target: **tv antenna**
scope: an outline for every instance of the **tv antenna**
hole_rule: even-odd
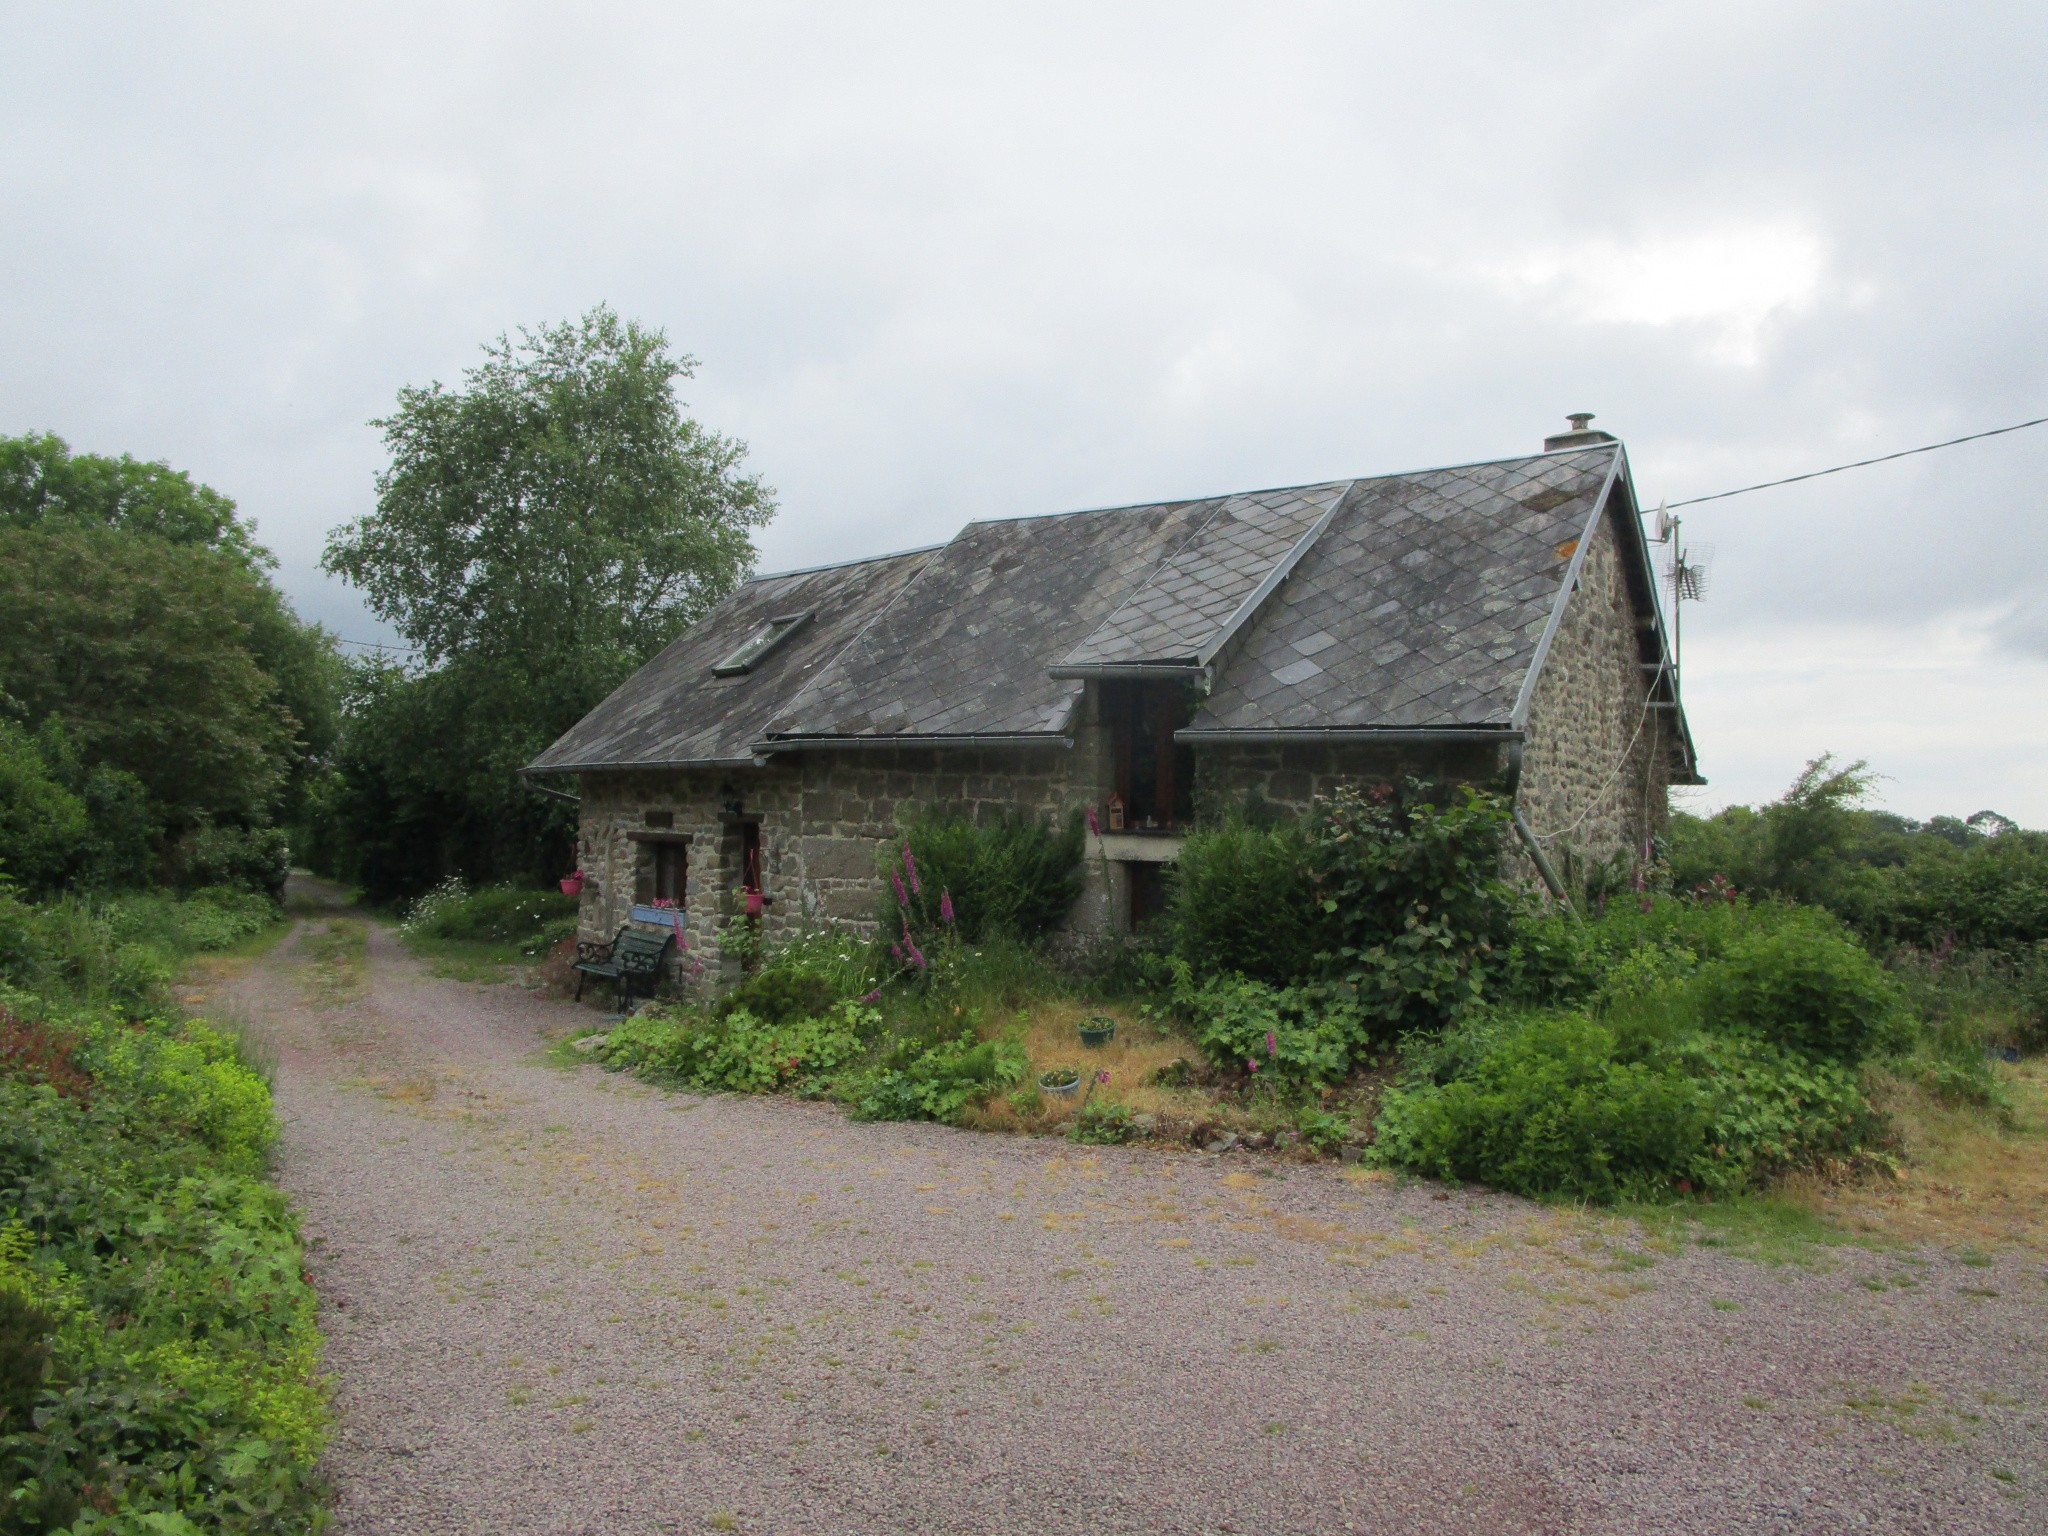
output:
[[[1684,603],[1702,601],[1708,591],[1714,554],[1713,545],[1687,545],[1682,538],[1682,520],[1669,512],[1665,504],[1660,503],[1654,514],[1654,541],[1670,548],[1672,556],[1664,574],[1672,592],[1671,612],[1674,674],[1679,670],[1682,639],[1682,612]]]

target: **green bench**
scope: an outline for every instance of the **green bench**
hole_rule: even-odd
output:
[[[623,1013],[631,1000],[636,980],[644,978],[647,992],[652,992],[675,939],[673,932],[650,932],[628,924],[621,927],[614,939],[608,943],[579,941],[574,969],[578,974],[576,998],[579,1002],[587,976],[611,980],[615,986],[616,1011]]]

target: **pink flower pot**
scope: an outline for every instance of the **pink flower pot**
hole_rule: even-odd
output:
[[[580,895],[585,883],[583,877],[569,877],[559,880],[560,888],[563,893],[573,896]]]

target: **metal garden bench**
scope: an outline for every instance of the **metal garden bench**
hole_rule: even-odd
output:
[[[576,997],[579,1002],[586,978],[593,977],[611,980],[615,985],[616,1010],[622,1013],[630,1002],[636,980],[645,979],[646,989],[651,994],[675,939],[673,933],[652,932],[626,924],[609,943],[579,941],[574,969],[578,974]]]

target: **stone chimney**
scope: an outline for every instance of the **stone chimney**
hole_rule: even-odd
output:
[[[1573,412],[1566,416],[1571,428],[1566,433],[1549,436],[1544,441],[1545,452],[1582,448],[1616,442],[1616,438],[1610,433],[1588,427],[1595,415],[1589,412]]]

